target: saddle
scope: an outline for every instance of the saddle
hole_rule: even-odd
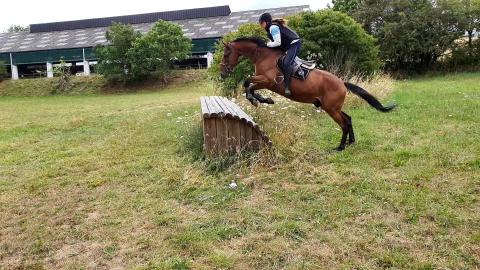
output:
[[[306,80],[311,70],[315,69],[316,65],[315,62],[311,61],[307,61],[299,58],[300,57],[296,57],[294,61],[292,77],[302,80]],[[283,63],[285,58],[285,54],[284,56],[280,57],[278,61],[277,62],[277,66],[282,73],[285,74],[285,73],[282,67],[283,67]]]

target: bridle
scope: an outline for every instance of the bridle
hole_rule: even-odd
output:
[[[219,64],[224,67],[225,67],[227,73],[229,74],[233,72],[234,68],[227,62],[226,64],[222,62],[222,63]],[[254,62],[256,62],[257,57],[258,59],[259,53],[258,46],[257,46],[253,55],[253,59],[250,59]],[[231,49],[229,47],[230,51],[226,54],[224,55],[224,59],[228,59],[231,53]],[[225,47],[229,46],[230,42],[229,44],[225,44],[224,42]]]
[[[227,74],[228,74],[232,73],[234,68],[228,63],[228,60],[227,60],[231,53],[231,48],[229,46],[230,42],[229,44],[224,43],[225,48],[228,48],[229,50],[228,54],[226,54],[225,53],[224,58],[227,62],[226,64],[222,62],[222,63],[219,64],[224,67],[225,67]]]
[[[225,67],[227,73],[231,73],[233,72],[233,68],[228,64],[221,63],[220,65]]]

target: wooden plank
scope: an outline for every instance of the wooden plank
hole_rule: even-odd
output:
[[[227,139],[228,133],[227,129],[226,120],[223,118],[215,118],[216,128],[216,141],[217,153],[219,154],[223,154],[227,152],[228,151],[227,144]]]
[[[241,119],[245,119],[248,122],[252,123],[253,125],[257,125],[256,124],[251,117],[244,112],[238,105],[230,101],[229,101],[231,104],[231,109],[235,111],[236,115]]]
[[[211,97],[209,97],[206,101],[207,104],[210,112],[210,116],[208,117],[217,117],[222,116],[222,111],[220,107],[216,104],[215,100]]]
[[[215,97],[218,104],[230,118],[228,119],[227,124],[228,135],[227,136],[227,148],[229,152],[239,152],[242,146],[240,141],[241,133],[241,129],[240,127],[241,123],[238,116],[237,111],[231,105],[236,105],[227,99],[220,97]]]
[[[243,150],[247,142],[246,135],[246,131],[248,127],[247,126],[244,122],[239,121],[240,131],[240,150]]]
[[[210,100],[213,107],[215,107],[215,110],[218,111],[218,115],[216,119],[216,126],[217,136],[216,135],[217,152],[219,154],[224,154],[228,152],[228,129],[227,120],[225,117],[226,115],[224,110],[217,101],[218,97],[214,96],[215,97],[210,97]]]
[[[234,116],[236,120],[230,122],[233,123],[229,125],[229,137],[230,149],[236,152],[240,152],[248,141],[246,139],[246,133],[249,126],[240,119],[245,118],[242,114],[245,114],[236,104],[225,98],[222,98],[222,102],[230,114]]]
[[[201,97],[201,105],[202,115],[204,116],[209,114],[210,112],[206,99],[206,97]]]
[[[228,99],[221,97],[216,97],[213,99],[215,99],[217,103],[222,109],[227,116],[225,119],[226,123],[226,151],[230,152],[231,153],[236,151],[237,143],[239,137],[236,126],[238,126],[238,120],[234,118],[237,114],[229,108]]]
[[[245,147],[249,149],[251,149],[251,144],[253,132],[252,134],[252,130],[253,131],[251,126],[248,124],[244,123],[245,127]]]
[[[258,150],[260,148],[261,140],[261,135],[259,134],[257,130],[253,130],[252,135],[252,145],[253,149]]]
[[[233,112],[229,109],[228,99],[221,97],[215,96],[213,98],[218,105],[226,115],[228,115],[235,116],[235,112],[231,113]]]
[[[227,100],[226,103],[230,108],[231,111],[235,113],[238,117],[242,118],[244,117],[243,113],[244,114],[243,110],[236,104],[229,100]]]
[[[233,151],[237,153],[241,151],[241,127],[240,127],[242,123],[238,120],[236,119],[234,120],[229,120],[232,122],[232,126],[229,127],[229,136],[231,140],[231,146]]]
[[[204,119],[204,144],[206,153],[210,155],[217,152],[216,137],[216,123],[215,119],[211,118],[206,118],[208,119]]]

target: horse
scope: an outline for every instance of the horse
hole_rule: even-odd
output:
[[[231,74],[239,62],[241,56],[249,59],[255,65],[255,75],[246,79],[244,85],[246,93],[246,97],[254,106],[258,106],[258,103],[275,104],[271,98],[266,98],[254,91],[262,89],[268,89],[291,100],[298,102],[311,104],[323,110],[341,127],[342,133],[342,137],[339,146],[335,149],[342,152],[345,148],[347,143],[347,136],[349,145],[355,143],[355,136],[352,123],[352,118],[342,111],[347,92],[350,91],[363,99],[373,107],[381,112],[388,112],[395,108],[395,103],[385,107],[372,95],[364,89],[351,83],[342,81],[340,78],[326,71],[318,69],[313,69],[305,80],[301,80],[296,78],[292,78],[291,83],[291,95],[286,96],[282,73],[280,69],[277,67],[277,63],[284,53],[281,50],[267,47],[266,43],[262,39],[254,37],[242,37],[228,43],[223,42],[224,48],[222,61],[220,65],[221,77],[224,78]]]

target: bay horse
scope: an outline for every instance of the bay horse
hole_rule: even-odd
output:
[[[348,137],[348,144],[354,144],[355,138],[351,117],[342,111],[346,96],[348,90],[362,98],[378,111],[385,112],[390,111],[397,105],[393,104],[385,107],[373,96],[364,89],[351,83],[344,82],[336,76],[326,71],[316,69],[312,70],[306,80],[292,78],[291,83],[291,95],[286,96],[282,73],[277,66],[277,62],[283,54],[282,50],[269,48],[262,39],[254,37],[243,37],[228,43],[224,43],[224,52],[221,67],[221,74],[223,78],[229,75],[238,64],[241,56],[248,58],[255,66],[255,75],[246,79],[244,85],[246,93],[246,97],[255,107],[260,103],[275,104],[271,98],[266,98],[255,92],[257,90],[264,89],[268,89],[278,94],[297,102],[312,104],[328,113],[333,119],[342,129],[342,136],[340,144],[335,150],[341,151],[345,149]]]

